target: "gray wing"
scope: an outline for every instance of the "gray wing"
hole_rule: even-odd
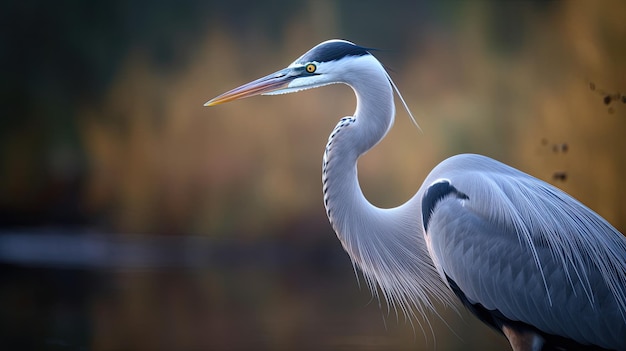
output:
[[[568,195],[546,183],[489,158],[476,155],[461,155],[442,162],[427,178],[422,196],[422,210],[426,241],[436,266],[443,278],[453,283],[470,303],[498,314],[509,320],[529,324],[548,334],[568,338],[583,344],[591,344],[613,349],[626,349],[626,238],[598,215]]]

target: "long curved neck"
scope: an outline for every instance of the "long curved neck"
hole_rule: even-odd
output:
[[[393,102],[393,91],[384,70],[378,61],[371,57],[374,62],[363,67],[368,71],[348,74],[349,81],[344,82],[354,89],[357,100],[357,106],[354,116],[342,118],[329,136],[324,155],[323,171],[324,199],[328,217],[345,248],[347,236],[352,231],[354,218],[358,218],[362,221],[372,218],[373,214],[379,209],[369,203],[362,193],[358,180],[357,171],[357,161],[359,157],[373,147],[382,139],[393,124],[395,109]]]
[[[324,154],[322,182],[324,186],[324,200],[329,219],[340,239],[346,245],[345,239],[354,226],[354,218],[360,218],[361,222],[374,219],[374,213],[381,210],[368,202],[361,190],[358,180],[357,171],[357,161],[359,157],[377,144],[382,139],[393,124],[395,112],[395,107],[393,103],[393,90],[381,65],[377,64],[367,72],[362,72],[351,79],[347,84],[353,88],[357,99],[357,106],[354,116],[342,118],[331,133]]]
[[[365,197],[358,182],[357,165],[358,158],[382,140],[393,123],[395,111],[393,100],[393,88],[383,67],[376,61],[377,65],[368,65],[369,70],[354,73],[346,83],[352,87],[357,97],[357,108],[354,116],[341,119],[329,137],[324,156],[322,177],[325,205],[328,217],[338,237],[354,263],[360,267],[372,291],[379,285],[387,301],[395,301],[407,314],[414,315],[415,308],[422,313],[425,306],[432,309],[429,295],[440,301],[449,302],[448,294],[428,255],[422,232],[419,202],[412,200],[396,208],[382,209],[371,204]]]

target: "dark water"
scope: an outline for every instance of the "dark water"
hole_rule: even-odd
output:
[[[449,318],[454,333],[435,317],[430,316],[436,339],[427,325],[423,332],[417,322],[410,323],[373,299],[365,287],[359,287],[348,258],[334,242],[305,246],[287,242],[245,243],[214,243],[201,237],[126,237],[122,240],[110,235],[59,233],[49,231],[40,234],[6,233],[0,236],[1,277],[0,290],[0,340],[10,350],[343,350],[435,350],[464,349],[464,345],[475,347],[502,347],[502,340],[489,330],[442,310]]]

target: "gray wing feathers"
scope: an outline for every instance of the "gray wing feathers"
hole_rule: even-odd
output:
[[[510,319],[531,324],[548,333],[571,338],[585,344],[592,343],[603,347],[626,349],[626,238],[602,218],[573,198],[548,184],[491,159],[475,155],[461,155],[445,161],[431,173],[425,184],[439,178],[448,178],[453,186],[468,196],[470,200],[464,201],[450,197],[442,200],[433,211],[428,233],[436,260],[443,270],[462,290],[471,302],[482,304],[485,308],[499,311]]]

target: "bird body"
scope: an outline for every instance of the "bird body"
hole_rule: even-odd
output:
[[[424,234],[428,249],[442,278],[470,309],[488,324],[500,329],[507,324],[522,325],[537,332],[541,338],[559,346],[571,345],[561,338],[570,339],[581,345],[594,345],[609,349],[626,350],[626,321],[624,299],[626,276],[626,239],[598,215],[565,193],[542,181],[492,159],[477,155],[458,155],[443,162],[433,170],[422,187],[428,192],[433,183],[443,179],[465,196],[444,196],[434,205]],[[423,196],[423,213],[428,196]]]
[[[415,195],[405,203],[395,208],[383,209],[372,205],[364,196],[358,183],[357,164],[359,157],[382,140],[393,124],[395,112],[393,92],[399,92],[384,68],[367,49],[342,40],[330,40],[317,45],[284,69],[225,93],[208,102],[207,106],[258,94],[284,94],[335,83],[346,83],[356,92],[357,106],[354,115],[342,118],[331,133],[323,156],[322,179],[325,205],[328,217],[340,241],[356,266],[362,270],[371,290],[412,317],[434,309],[434,301],[452,305],[457,297],[476,317],[505,334],[514,350],[578,349],[583,347],[626,350],[626,238],[601,217],[564,192],[540,180],[485,156],[465,154],[448,158],[433,169]]]

